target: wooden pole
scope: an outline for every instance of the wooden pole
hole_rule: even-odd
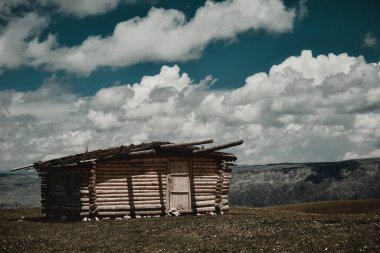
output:
[[[192,142],[185,143],[173,144],[175,143],[171,144],[165,144],[160,146],[160,148],[175,148],[185,146],[190,146],[195,145],[206,144],[213,143],[213,140],[211,139],[207,140]]]
[[[193,150],[193,153],[206,152],[210,152],[219,150],[224,149],[231,147],[240,145],[245,141],[241,140],[238,140],[240,141],[237,141],[221,145],[213,147],[207,148],[203,148],[195,150]]]
[[[15,171],[25,169],[33,169],[35,165],[34,164],[30,164],[28,165],[22,166],[11,169],[11,171]]]

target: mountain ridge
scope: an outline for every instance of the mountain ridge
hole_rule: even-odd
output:
[[[264,206],[290,204],[317,201],[336,200],[380,198],[380,158],[367,158],[363,159],[349,160],[334,162],[289,163],[245,166],[236,166],[233,170],[233,174],[229,196],[230,204],[234,206],[259,207]]]

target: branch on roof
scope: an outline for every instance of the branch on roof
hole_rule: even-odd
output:
[[[193,142],[184,143],[172,144],[165,144],[160,146],[160,148],[175,148],[179,147],[188,146],[204,144],[213,143],[213,140],[211,139],[207,139],[209,140],[205,140]]]
[[[154,149],[150,149],[148,150],[136,151],[130,152],[127,154],[131,156],[146,155],[151,155],[155,154],[155,150]]]
[[[245,141],[241,140],[238,140],[240,141],[237,141],[221,145],[208,148],[203,148],[195,150],[193,150],[193,153],[206,152],[210,152],[225,149],[231,147],[240,145]]]
[[[34,164],[30,164],[28,165],[22,166],[11,169],[11,171],[15,171],[25,169],[27,170],[34,169],[35,164],[34,166]]]

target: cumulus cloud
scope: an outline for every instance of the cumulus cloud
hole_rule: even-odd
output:
[[[35,36],[39,34],[46,25],[47,19],[39,16],[34,13],[30,13],[22,17],[11,18],[7,25],[4,27],[0,27],[0,50],[1,54],[0,61],[0,70],[7,68],[16,68],[28,62],[28,58],[27,56],[26,49],[28,46],[30,36]],[[32,42],[37,46],[39,43],[36,41]],[[49,43],[49,47],[51,46]]]
[[[380,140],[380,67],[379,63],[367,63],[363,57],[351,57],[346,54],[336,55],[332,54],[315,56],[309,51],[304,51],[298,56],[290,57],[278,65],[273,66],[268,73],[257,73],[248,77],[242,87],[232,90],[215,90],[210,87],[213,82],[211,76],[198,83],[194,83],[186,73],[181,73],[178,66],[163,66],[157,75],[143,77],[139,83],[120,85],[99,90],[93,97],[77,97],[63,88],[61,92],[57,92],[59,85],[50,80],[37,91],[25,93],[10,91],[0,92],[0,104],[7,109],[1,112],[0,131],[2,161],[4,165],[19,165],[22,161],[29,162],[84,151],[87,145],[92,149],[158,140],[185,141],[213,138],[218,144],[238,139],[245,139],[244,145],[231,149],[239,158],[239,163],[257,163],[324,161],[378,155]],[[49,116],[42,117],[42,104],[47,108],[53,108],[57,105],[66,105],[66,110],[58,110],[59,117]],[[14,110],[21,105],[34,108],[34,110]],[[12,156],[19,152],[27,156]]]
[[[20,36],[15,38],[22,46],[13,48],[13,43],[6,41],[7,35],[0,36],[0,40],[4,40],[5,46],[11,47],[10,56],[14,58],[18,57],[19,61],[11,66],[16,67],[24,64],[37,67],[41,66],[49,70],[64,70],[84,75],[88,74],[100,67],[123,67],[142,62],[161,61],[171,62],[176,61],[184,61],[199,58],[207,45],[218,40],[232,40],[239,34],[251,30],[263,30],[273,33],[284,33],[292,30],[295,16],[295,9],[287,9],[282,0],[272,0],[268,1],[260,0],[232,0],[220,2],[206,1],[205,5],[199,8],[192,19],[188,20],[183,12],[171,9],[171,10],[152,8],[145,18],[137,17],[117,24],[112,34],[106,37],[96,36],[90,36],[80,44],[72,47],[59,46],[54,35],[49,35],[48,39],[40,42],[37,36]],[[73,1],[64,1],[56,0],[55,3],[80,11],[77,5],[69,4]],[[116,5],[116,0],[101,1],[104,5],[111,6]],[[96,12],[97,4],[90,3],[93,8],[82,8]],[[25,45],[25,40],[30,37],[34,38]],[[21,29],[12,29],[8,23],[9,31],[17,31]],[[90,1],[81,1],[82,5],[87,5]],[[33,31],[28,25],[24,30]],[[103,6],[99,9],[107,9]]]
[[[376,47],[378,43],[377,38],[373,35],[374,34],[370,32],[366,34],[363,40],[363,47],[374,48]]]

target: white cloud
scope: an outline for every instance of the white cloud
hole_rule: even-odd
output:
[[[0,50],[1,54],[0,61],[0,71],[5,68],[16,68],[28,62],[28,58],[25,52],[28,45],[28,39],[32,36],[37,36],[46,25],[47,19],[39,16],[33,13],[30,13],[21,18],[12,18],[5,27],[0,27]],[[33,43],[37,45],[39,43],[35,42]]]
[[[367,158],[376,157],[380,157],[380,149],[376,149],[368,153],[362,154],[357,153],[353,152],[348,152],[341,158],[344,160],[354,159]]]
[[[31,3],[27,0],[0,0],[0,18],[7,19],[12,17],[14,13],[14,9],[22,6],[23,8],[28,7]]]
[[[38,0],[40,4],[44,6],[51,5],[54,7],[58,8],[58,10],[66,14],[73,15],[80,17],[83,17],[91,15],[97,15],[105,13],[112,10],[116,8],[121,1],[122,0],[79,0],[81,1],[73,0]]]
[[[244,145],[230,150],[238,155],[240,163],[251,163],[324,161],[367,156],[378,156],[378,149],[380,142],[380,97],[377,93],[380,86],[380,63],[368,63],[361,57],[351,57],[345,54],[313,57],[310,51],[303,51],[300,56],[290,57],[280,64],[272,67],[269,73],[258,73],[248,77],[243,87],[233,90],[213,90],[209,88],[213,81],[209,76],[199,83],[194,83],[186,73],[181,73],[178,66],[163,66],[159,74],[152,76],[145,76],[139,83],[120,85],[99,90],[97,94],[91,97],[78,97],[58,88],[52,84],[43,86],[38,91],[26,93],[8,91],[0,92],[0,103],[4,108],[0,114],[0,152],[3,166],[18,165],[53,156],[83,152],[88,145],[92,149],[158,140],[185,141],[212,138],[219,143],[240,139],[245,139]],[[67,110],[58,110],[56,115],[42,116],[44,108],[54,108],[61,105],[66,105]],[[15,153],[30,154],[28,156],[11,155]]]
[[[216,2],[208,1],[196,11],[195,16],[189,21],[182,11],[152,8],[145,18],[137,17],[117,24],[112,34],[106,37],[96,36],[90,36],[79,45],[71,47],[60,47],[52,34],[45,42],[39,42],[36,38],[31,44],[27,53],[28,59],[25,64],[37,67],[42,66],[49,70],[64,70],[85,75],[100,67],[120,67],[127,66],[142,62],[157,61],[171,62],[176,61],[186,61],[200,57],[205,47],[216,40],[232,40],[239,34],[251,30],[263,30],[273,33],[284,33],[292,30],[295,14],[294,9],[287,9],[281,0],[272,0],[268,1],[260,0],[232,0],[230,1]],[[73,1],[58,1],[63,5],[72,7],[76,10],[81,11],[76,5],[69,4]],[[81,1],[82,5],[87,5],[88,1]],[[98,5],[94,4],[94,8]]]
[[[374,48],[378,45],[378,43],[377,38],[373,35],[374,34],[370,32],[366,34],[363,40],[363,47]]]

